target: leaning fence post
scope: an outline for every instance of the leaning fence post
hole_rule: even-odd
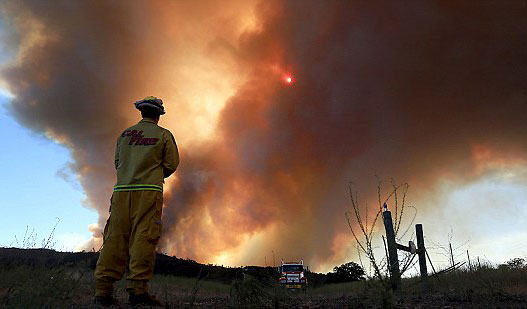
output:
[[[472,271],[472,268],[470,259],[469,250],[465,251],[467,252],[467,258],[468,262],[469,270]]]
[[[391,212],[386,209],[383,213],[383,219],[385,227],[386,232],[386,236],[388,244],[389,262],[392,288],[395,289],[399,288],[401,278],[400,277],[399,263],[398,260],[397,247],[391,214]]]
[[[417,249],[419,260],[420,272],[422,280],[424,281],[426,280],[428,276],[427,272],[426,257],[426,253],[424,243],[423,229],[422,224],[416,224]]]
[[[455,265],[453,253],[452,247],[450,241],[449,243],[450,254],[451,260],[451,264],[454,269],[455,269]]]

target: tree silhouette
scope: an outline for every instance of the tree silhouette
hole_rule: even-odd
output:
[[[352,262],[348,262],[339,266],[334,267],[332,272],[327,274],[327,283],[333,283],[348,282],[355,281],[364,280],[365,273],[362,267],[356,263]]]

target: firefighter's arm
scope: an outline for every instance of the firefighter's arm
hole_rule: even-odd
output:
[[[120,145],[119,141],[120,143],[120,138],[118,138],[117,141],[115,155],[115,167],[117,170],[119,163],[119,157]]]
[[[162,164],[163,168],[164,178],[168,177],[175,172],[179,164],[179,155],[177,146],[175,140],[173,136],[170,131],[165,131],[164,136],[163,162]]]

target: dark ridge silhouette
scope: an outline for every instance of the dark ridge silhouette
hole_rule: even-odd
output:
[[[157,253],[154,273],[157,274],[178,276],[209,280],[230,284],[235,280],[239,280],[244,278],[250,276],[262,281],[278,279],[280,275],[276,267],[249,266],[241,267],[227,267],[209,264],[201,264],[193,260],[174,257],[159,253]],[[73,267],[83,267],[91,270],[95,269],[96,264],[99,254],[98,252],[59,252],[49,249],[30,249],[8,248],[0,248],[0,268],[7,269],[22,266],[53,268],[64,266]],[[334,279],[335,275],[331,273],[325,274],[311,272],[307,271],[306,274],[311,286],[315,286],[327,283],[334,283]]]

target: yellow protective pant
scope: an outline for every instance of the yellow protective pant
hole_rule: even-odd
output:
[[[161,217],[163,201],[163,193],[158,191],[143,191],[131,191],[113,192],[109,218],[104,230],[103,248],[100,253],[95,272],[96,287],[95,296],[111,296],[113,292],[113,283],[122,279],[128,262],[127,291],[132,294],[140,294],[148,292],[148,280],[152,278],[155,260],[155,251],[161,232]]]

